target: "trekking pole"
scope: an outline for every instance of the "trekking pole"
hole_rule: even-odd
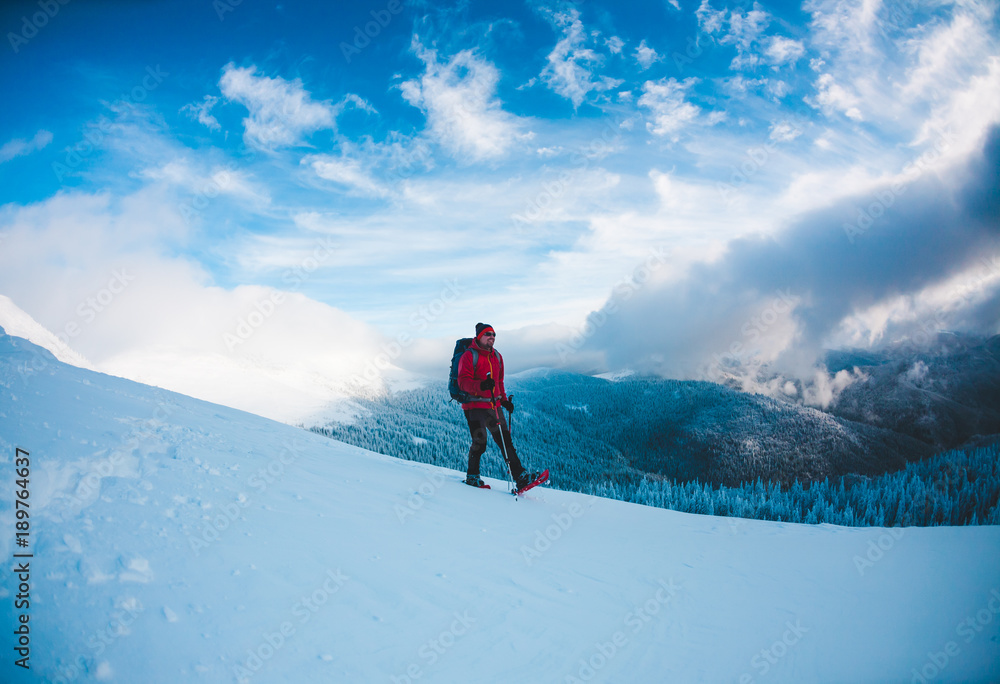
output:
[[[500,446],[510,479],[512,493],[516,493],[516,488],[513,477],[509,460],[506,453],[500,415],[496,403],[494,390],[491,386],[491,403],[494,409],[498,424],[498,429],[500,433]],[[487,378],[491,380],[491,372],[487,372]]]
[[[511,409],[507,409],[508,430],[511,436],[511,440],[513,443],[513,412]],[[513,395],[509,395],[508,400],[512,401]]]

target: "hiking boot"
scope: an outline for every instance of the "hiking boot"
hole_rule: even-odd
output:
[[[491,487],[483,481],[480,476],[476,475],[468,475],[464,482],[467,485],[479,488],[489,489]]]

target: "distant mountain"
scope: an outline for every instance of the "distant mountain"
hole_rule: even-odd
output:
[[[638,470],[684,481],[693,480],[731,485],[758,478],[789,483],[795,480],[810,481],[852,473],[872,475],[903,467],[907,461],[930,456],[933,450],[913,438],[826,414],[821,411],[760,395],[747,394],[715,384],[632,376],[613,383],[593,379],[544,383],[536,380],[516,384],[521,396],[529,400],[531,407],[593,439],[600,439],[622,453],[627,463]]]
[[[867,379],[847,387],[829,409],[833,415],[913,437],[940,450],[978,441],[984,436],[1000,433],[1000,335],[985,340],[951,333],[938,333],[922,345],[896,346],[879,353],[836,352],[827,358],[828,369],[833,372],[849,363],[864,373]]]

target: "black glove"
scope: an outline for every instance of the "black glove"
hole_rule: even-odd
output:
[[[503,406],[507,411],[512,413],[514,410],[514,405],[511,396],[506,399],[501,401],[501,406]]]
[[[487,378],[480,383],[480,389],[484,391],[488,391],[494,389],[495,385],[495,381],[491,378]]]

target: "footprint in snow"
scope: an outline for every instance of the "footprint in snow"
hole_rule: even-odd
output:
[[[82,553],[82,544],[77,538],[70,534],[65,534],[63,537],[63,541],[71,552],[78,554]]]
[[[119,581],[126,582],[148,583],[153,579],[153,574],[149,566],[148,560],[141,558],[134,558],[129,561],[125,569],[119,573]]]

